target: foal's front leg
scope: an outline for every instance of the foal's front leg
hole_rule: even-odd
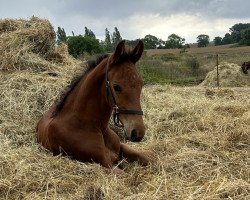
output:
[[[149,164],[152,159],[153,155],[153,153],[151,152],[141,152],[134,149],[123,143],[121,143],[120,146],[122,152],[124,157],[128,159],[128,160],[132,162],[137,160],[140,165],[145,166]]]

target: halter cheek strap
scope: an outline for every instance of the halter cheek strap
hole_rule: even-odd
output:
[[[108,59],[106,67],[105,79],[106,83],[106,96],[109,101],[110,98],[113,110],[113,120],[115,125],[119,127],[123,127],[123,125],[120,120],[118,116],[118,114],[122,113],[122,114],[139,115],[143,115],[143,111],[139,110],[122,109],[118,107],[116,100],[111,88],[110,83],[108,79],[108,75],[109,59]]]

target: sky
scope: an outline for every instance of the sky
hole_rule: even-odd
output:
[[[32,16],[49,19],[56,31],[58,26],[63,27],[69,36],[73,31],[75,35],[84,34],[84,27],[86,26],[93,31],[98,39],[104,39],[105,29],[107,27],[111,34],[116,26],[120,32],[122,38],[131,40],[145,37],[148,33],[164,40],[167,40],[168,36],[174,33],[186,39],[187,44],[196,42],[198,35],[203,34],[209,35],[211,41],[216,36],[224,36],[235,23],[250,23],[250,0],[7,0],[0,0],[0,19],[9,18],[21,18],[28,19]]]

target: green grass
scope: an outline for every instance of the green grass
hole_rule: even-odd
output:
[[[183,56],[176,59],[164,58],[162,54],[160,57],[155,56],[153,57],[149,57],[138,63],[137,68],[143,79],[146,84],[168,84],[181,85],[185,85],[193,83],[200,82],[201,79],[205,77],[205,73],[199,68],[199,64],[198,60],[194,57],[190,56]]]

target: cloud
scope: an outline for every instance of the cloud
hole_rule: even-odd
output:
[[[23,1],[15,0],[10,1],[0,0],[0,18],[27,18],[33,15],[43,18],[47,18],[51,21],[55,28],[59,26],[63,27],[69,35],[73,31],[77,34],[83,34],[85,25],[91,29],[101,40],[104,36],[105,29],[107,27],[111,33],[116,25],[124,38],[131,39],[141,38],[148,34],[154,35],[165,40],[170,34],[175,33],[185,38],[189,42],[195,42],[198,34],[204,33],[210,35],[210,39],[218,35],[223,36],[233,24],[241,22],[249,22],[250,16],[249,8],[250,6],[250,1],[240,0],[190,0],[186,1],[180,0],[125,0],[104,0],[106,1],[95,0],[21,0]]]
[[[141,38],[148,34],[154,35],[164,40],[167,40],[167,37],[173,33],[177,34],[182,37],[183,37],[189,42],[196,42],[196,39],[199,34],[208,34],[211,40],[217,36],[224,36],[225,33],[228,32],[230,27],[239,22],[237,19],[222,19],[218,18],[208,19],[204,17],[187,14],[178,14],[169,16],[152,15],[148,15],[144,16],[136,15],[131,18],[129,23],[131,28],[130,32],[136,32],[139,37]],[[241,22],[246,23],[250,20],[250,18]]]

